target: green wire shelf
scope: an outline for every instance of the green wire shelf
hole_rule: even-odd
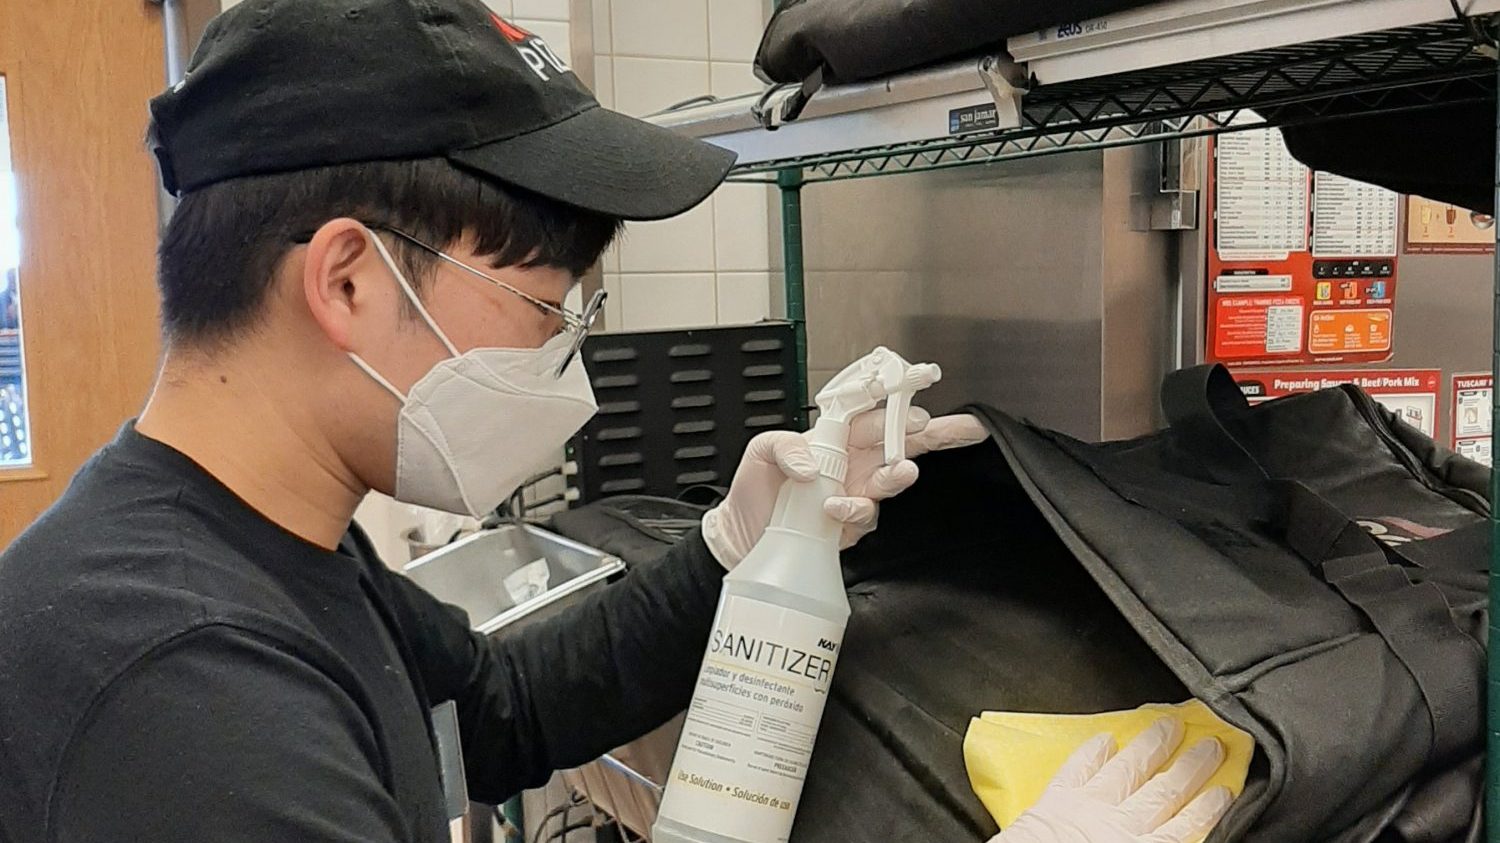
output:
[[[805,184],[988,164],[1014,159],[1309,121],[1346,115],[1419,109],[1436,104],[1492,99],[1496,88],[1495,59],[1481,47],[1470,22],[1455,20],[1248,53],[1056,85],[1034,87],[1025,93],[1020,127],[890,145],[761,161],[735,168],[732,180],[774,183],[777,171],[801,169]]]
[[[761,160],[736,167],[730,180],[778,185],[782,189],[788,313],[799,323],[799,337],[805,337],[800,190],[806,184],[983,165],[1028,157],[1380,113],[1397,113],[1466,102],[1496,102],[1498,56],[1493,46],[1500,13],[1373,32],[1051,85],[1032,84],[1022,97],[1021,126],[915,141]],[[1487,740],[1490,759],[1500,756],[1500,582],[1500,474],[1492,475],[1491,522],[1492,527]],[[1500,765],[1489,764],[1484,806],[1488,817],[1500,816]],[[1494,352],[1491,371],[1500,372],[1500,257],[1496,257]],[[1500,843],[1500,822],[1490,820],[1484,829],[1487,843]],[[1500,420],[1500,389],[1495,390],[1493,413]],[[1500,452],[1500,433],[1493,442]]]
[[[1050,85],[1032,83],[1022,97],[1020,126],[898,143],[756,160],[735,168],[730,180],[778,185],[782,191],[788,313],[805,339],[800,190],[807,184],[992,164],[1028,157],[1382,113],[1392,114],[1468,102],[1495,103],[1500,60],[1494,45],[1499,13],[1328,39]],[[1500,755],[1500,560],[1500,471],[1492,475],[1491,522],[1492,527],[1487,740],[1490,759]],[[1500,816],[1500,764],[1489,764],[1484,807],[1489,818]],[[1500,372],[1500,258],[1497,254],[1493,371]],[[1486,824],[1485,841],[1500,843],[1500,820]],[[1500,420],[1500,389],[1495,390],[1493,413]],[[1500,452],[1499,431],[1493,441]]]

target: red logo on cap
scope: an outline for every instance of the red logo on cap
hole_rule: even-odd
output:
[[[519,44],[533,37],[532,34],[506,21],[496,14],[491,13],[490,17],[496,28],[513,44]]]
[[[544,40],[491,12],[490,17],[494,26],[512,45],[533,73],[544,82],[550,81],[554,74],[562,74],[570,71],[569,66],[553,52]]]

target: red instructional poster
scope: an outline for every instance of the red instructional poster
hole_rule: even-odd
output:
[[[1408,196],[1403,251],[1408,254],[1492,254],[1496,249],[1495,217],[1417,196]]]
[[[1453,448],[1459,454],[1488,466],[1492,464],[1491,438],[1494,379],[1492,373],[1473,373],[1469,374],[1455,374],[1452,379],[1453,409]]]
[[[1399,197],[1394,192],[1326,173],[1310,171],[1290,156],[1277,130],[1250,130],[1223,135],[1211,141],[1214,165],[1209,170],[1206,348],[1208,360],[1234,366],[1250,366],[1382,362],[1392,356],[1399,224]]]
[[[1251,405],[1289,395],[1350,384],[1358,386],[1387,408],[1398,414],[1408,423],[1430,436],[1434,436],[1438,426],[1438,408],[1442,378],[1441,370],[1434,369],[1411,369],[1372,370],[1290,370],[1236,371],[1235,379]]]

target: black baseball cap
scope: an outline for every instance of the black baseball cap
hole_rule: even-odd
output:
[[[726,176],[735,158],[734,153],[601,107],[552,46],[473,0],[244,0],[210,22],[182,81],[152,100],[153,142],[166,189],[176,195],[231,178],[355,162],[441,157],[478,174],[577,207],[630,220],[664,219],[702,202]]]

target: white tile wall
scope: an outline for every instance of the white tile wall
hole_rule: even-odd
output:
[[[710,45],[709,58],[717,60],[747,61],[754,57],[765,25],[765,0],[708,0],[709,39]]]
[[[628,274],[620,276],[621,321],[632,330],[643,330],[694,327],[715,324],[717,317],[716,288],[713,273],[681,273],[677,274]]]
[[[595,76],[593,89],[597,99],[604,107],[612,109],[616,108],[615,99],[614,69],[613,58],[608,55],[596,55],[594,65]]]
[[[612,0],[612,43],[615,56],[665,57],[705,60],[709,58],[708,0]]]
[[[770,291],[771,277],[769,272],[719,272],[716,277],[717,297],[717,324],[739,324],[759,321],[770,317]]]
[[[711,200],[675,218],[658,222],[635,223],[627,227],[620,246],[620,268],[623,273],[698,272],[711,272],[715,269],[714,204]]]
[[[775,319],[785,319],[787,316],[785,296],[785,273],[774,268],[770,273],[771,279],[771,289],[770,316]]]
[[[517,18],[535,20],[569,21],[569,0],[510,0],[513,6],[513,13]]]
[[[769,189],[752,185],[726,185],[704,204],[671,221],[628,224],[622,243],[605,253],[602,261],[609,298],[604,319],[611,330],[632,330],[757,321],[772,314],[776,299],[770,274],[772,209]],[[643,116],[700,95],[734,96],[761,90],[751,64],[770,5],[766,0],[593,0],[596,92],[602,101],[629,115]]]
[[[635,116],[643,116],[666,108],[672,105],[709,92],[710,87],[709,62],[674,59],[631,57],[617,54],[614,60],[616,110]]]
[[[514,10],[512,0],[482,0],[492,11],[504,17],[508,18],[514,15]],[[233,1],[238,3],[238,0]]]
[[[753,73],[753,64],[749,62],[721,62],[715,61],[710,64],[711,86],[711,93],[721,98],[731,97],[748,93],[757,93],[763,89],[764,85]]]
[[[517,15],[513,21],[520,27],[542,38],[556,55],[571,63],[570,25],[566,21],[538,20],[523,18]]]
[[[770,265],[770,188],[752,184],[724,184],[712,197],[714,208],[715,268],[720,271],[767,271]]]
[[[603,287],[607,294],[604,309],[605,328],[609,330],[622,330],[623,322],[621,309],[622,299],[620,282],[621,276],[617,273],[610,273],[606,272],[603,277]]]
[[[611,0],[592,0],[593,22],[593,47],[596,52],[604,54],[613,54],[611,31]]]

